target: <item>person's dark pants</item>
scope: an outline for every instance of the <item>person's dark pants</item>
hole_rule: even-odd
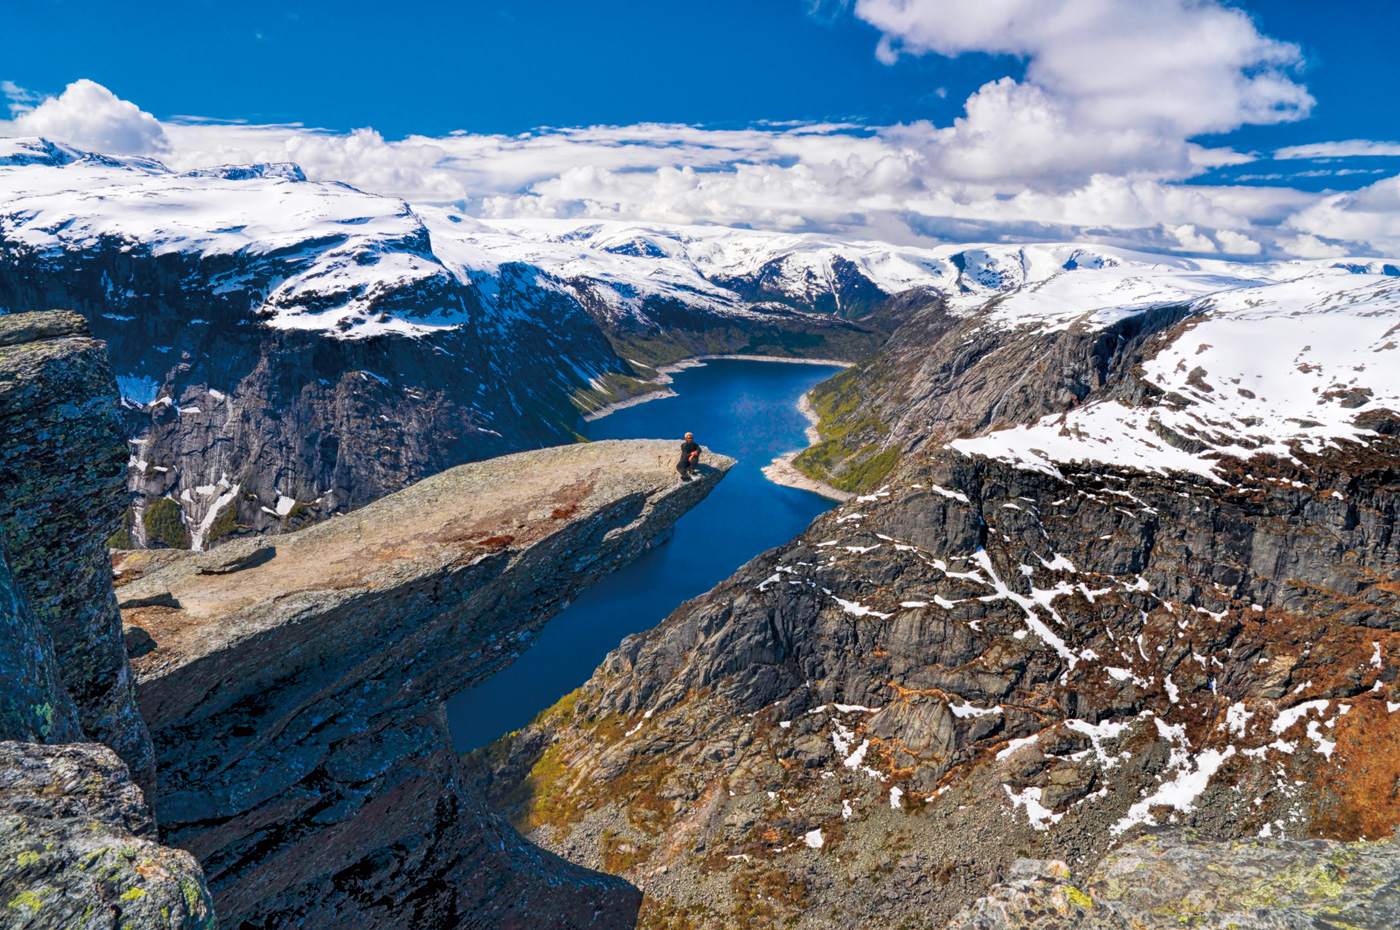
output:
[[[683,479],[688,479],[692,471],[698,470],[698,460],[694,462],[689,461],[683,456],[678,463],[677,468],[678,472]]]

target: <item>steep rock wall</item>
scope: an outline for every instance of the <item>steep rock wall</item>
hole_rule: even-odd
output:
[[[597,403],[613,399],[627,369],[586,314],[562,294],[536,287],[532,269],[502,267],[496,297],[513,311],[499,314],[483,308],[479,294],[444,275],[403,284],[387,281],[372,298],[378,312],[451,317],[454,328],[346,339],[316,329],[270,328],[248,309],[256,296],[296,273],[298,254],[200,257],[102,238],[81,251],[44,256],[0,239],[0,305],[16,311],[64,307],[80,312],[107,344],[127,402],[124,428],[131,437],[128,480],[135,498],[124,546],[206,546],[221,539],[293,529],[328,515],[354,508],[453,464],[573,440],[578,395],[602,388]],[[178,527],[151,534],[143,514],[167,496],[179,509]]]
[[[920,446],[983,433],[1074,409],[1091,396],[1122,396],[1135,401],[1154,393],[1154,388],[1133,375],[1136,367],[1174,335],[1176,326],[1193,314],[1187,305],[1149,309],[1100,328],[1060,327],[1025,334],[987,325],[984,315],[950,314],[946,299],[914,292],[895,302],[903,322],[876,356],[814,388],[810,397],[821,418],[822,441],[800,454],[794,463],[808,474],[852,492],[875,490],[902,455]]]
[[[0,317],[0,671],[0,924],[39,930],[118,926],[135,930],[210,930],[215,922],[201,869],[188,853],[159,846],[154,821],[141,789],[153,786],[151,744],[135,706],[104,541],[124,506],[120,436],[114,424],[115,388],[102,343],[88,337],[85,321],[73,314],[39,313]]]
[[[209,553],[129,552],[118,559],[121,599],[138,677],[141,708],[152,729],[159,762],[155,806],[166,841],[190,850],[204,864],[221,920],[242,927],[535,927],[630,926],[640,898],[629,884],[570,864],[523,842],[482,804],[460,772],[445,724],[442,700],[497,671],[521,652],[539,627],[583,587],[669,536],[673,521],[703,498],[733,462],[718,455],[700,479],[686,484],[675,475],[672,443],[599,442],[524,453],[451,469],[343,517],[266,542],[244,540]]]
[[[64,687],[48,631],[33,613],[14,580],[2,547],[0,547],[0,667],[5,670],[6,682],[0,693],[0,739],[34,742],[68,743],[82,739],[77,709]]]
[[[106,540],[119,524],[125,503],[123,436],[117,416],[115,386],[104,344],[90,336],[85,321],[74,313],[0,315],[0,543],[5,547],[15,584],[33,614],[48,633],[64,688],[76,706],[79,725],[86,735],[113,748],[129,766],[138,785],[153,784],[153,759],[149,738],[137,710],[111,577]]]
[[[714,590],[614,651],[580,693],[472,760],[484,792],[534,840],[572,859],[630,877],[648,893],[641,926],[940,926],[1025,857],[1064,859],[1078,872],[1145,828],[1187,825],[1208,839],[1314,836],[1346,841],[1391,835],[1400,818],[1388,787],[1400,778],[1400,638],[1400,483],[1400,417],[1366,408],[1367,433],[1280,455],[1215,453],[1209,474],[1130,469],[1097,462],[1024,465],[950,449],[956,436],[1077,407],[1076,398],[1187,406],[1141,378],[1143,361],[1182,331],[1179,310],[1104,330],[985,334],[984,345],[935,307],[911,325],[933,328],[921,353],[910,335],[900,363],[873,377],[887,358],[845,377],[852,401],[835,418],[853,427],[875,413],[897,458],[882,487],[819,518],[797,541],[760,556]]]

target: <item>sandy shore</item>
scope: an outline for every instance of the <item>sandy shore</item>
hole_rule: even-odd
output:
[[[779,456],[762,469],[764,476],[775,484],[810,491],[840,502],[851,500],[854,495],[807,476],[796,468],[793,461],[799,453],[795,451]]]
[[[800,450],[787,453],[776,458],[762,470],[765,477],[776,484],[810,491],[840,502],[848,501],[855,496],[804,474],[793,463]],[[807,395],[803,394],[799,399],[798,409],[810,423],[805,432],[809,447],[821,441],[817,428],[819,417]]]
[[[670,375],[689,368],[702,366],[709,360],[738,359],[756,361],[835,366],[843,368],[852,367],[853,363],[839,360],[796,358],[772,356],[706,354],[689,357],[655,369],[659,376],[651,383],[666,386],[674,382]],[[602,407],[581,417],[584,422],[591,422],[623,409],[653,400],[676,396],[675,392],[668,387],[660,390],[628,398]],[[808,429],[809,445],[816,442],[815,431]],[[810,405],[804,412],[814,424],[815,413],[809,413]],[[807,403],[804,396],[801,403]]]
[[[609,415],[617,411],[641,404],[653,400],[676,396],[676,392],[667,387],[660,390],[630,397],[624,400],[606,405],[582,417],[583,422],[591,422]]]

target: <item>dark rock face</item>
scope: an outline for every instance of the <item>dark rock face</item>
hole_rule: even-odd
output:
[[[835,434],[797,457],[798,466],[851,491],[878,488],[889,468],[860,480],[862,468],[874,453],[888,449],[904,453],[921,446],[1034,421],[1042,416],[1072,410],[1091,396],[1121,398],[1133,403],[1162,392],[1136,376],[1137,367],[1175,334],[1175,327],[1191,315],[1187,307],[1167,307],[1147,310],[1100,329],[1061,328],[1025,336],[986,325],[982,317],[949,314],[943,297],[910,294],[886,309],[904,321],[874,359],[815,388],[811,399],[824,415],[822,434]],[[847,475],[859,479],[851,485],[840,480]]]
[[[85,320],[73,313],[40,313],[0,317],[0,673],[0,879],[0,923],[19,928],[107,928],[207,930],[215,922],[200,867],[187,852],[162,847],[138,782],[153,785],[151,741],[136,708],[105,543],[125,503],[122,446],[115,415],[115,388],[102,344],[88,336]]]
[[[716,282],[754,303],[797,304],[796,295],[801,295],[802,308],[849,318],[858,318],[870,312],[890,296],[863,274],[855,263],[839,255],[832,257],[828,274],[820,277],[811,267],[800,266],[789,257],[775,259],[743,277],[715,277]]]
[[[889,330],[812,311],[828,308],[856,317],[885,296],[852,260],[835,255],[825,270],[813,271],[796,255],[773,260],[736,295],[697,275],[653,290],[653,269],[639,266],[622,275],[586,261],[584,270],[532,265],[518,242],[488,246],[469,235],[464,217],[307,179],[295,165],[222,166],[177,174],[150,159],[116,159],[34,139],[11,141],[0,161],[9,196],[0,211],[0,310],[72,309],[89,319],[94,334],[108,343],[125,402],[132,500],[127,523],[112,539],[117,548],[207,548],[232,538],[285,532],[349,510],[455,464],[574,440],[577,416],[613,402],[660,389],[654,367],[694,354],[734,353],[858,358],[882,342]],[[608,247],[618,255],[665,256],[645,238]]]
[[[0,901],[4,902],[3,926],[33,930],[68,930],[72,928],[132,928],[136,930],[213,930],[216,921],[199,866],[188,852],[159,845],[148,808],[121,761],[107,747],[88,743],[54,746],[0,741],[0,863]]]
[[[599,442],[541,450],[454,468],[334,520],[266,542],[246,539],[207,553],[129,552],[118,559],[128,637],[142,646],[136,664],[141,708],[153,732],[159,764],[154,804],[166,841],[194,852],[208,874],[221,921],[241,927],[623,927],[632,925],[641,896],[628,882],[582,869],[525,843],[485,807],[461,772],[446,729],[442,700],[509,664],[544,622],[582,588],[669,536],[673,521],[703,498],[733,462],[715,454],[701,479],[683,484],[674,473],[674,447],[662,442]]]
[[[877,415],[901,459],[879,489],[821,517],[796,541],[760,556],[711,592],[682,606],[657,628],[624,641],[579,693],[526,729],[473,758],[486,795],[536,841],[574,860],[633,878],[649,895],[641,926],[941,925],[1026,857],[1062,859],[1081,872],[1146,827],[1186,826],[1206,840],[1313,836],[1343,841],[1390,836],[1400,818],[1390,787],[1400,778],[1400,575],[1400,441],[1383,431],[1314,452],[1217,459],[1214,478],[1060,462],[1056,474],[955,451],[947,439],[1074,407],[1077,397],[1154,398],[1137,367],[1182,319],[1178,310],[1120,323],[1115,331],[977,335],[933,306],[906,323],[927,333],[922,354],[908,331],[894,353],[845,376],[852,403],[835,405],[837,423]]]
[[[13,580],[4,553],[0,549],[0,668],[5,670],[6,683],[0,690],[0,739],[33,742],[69,743],[83,739],[77,710],[63,685],[47,629],[37,620]]]
[[[384,283],[374,305],[379,313],[451,314],[456,326],[409,337],[395,334],[348,340],[322,331],[265,327],[249,308],[260,294],[298,271],[298,254],[202,257],[176,252],[162,254],[117,238],[78,251],[39,255],[0,239],[0,305],[22,310],[62,306],[80,312],[108,345],[128,403],[124,426],[133,441],[129,479],[134,498],[130,545],[154,545],[141,518],[145,508],[165,495],[175,499],[194,546],[232,537],[291,529],[367,502],[454,464],[572,440],[578,392],[595,390],[583,372],[605,380],[630,371],[577,303],[535,285],[535,269],[502,266],[495,297],[514,312],[489,313],[476,293],[446,276]]]
[[[86,322],[76,314],[44,313],[0,316],[0,533],[19,598],[46,631],[64,688],[76,709],[81,732],[115,749],[130,768],[138,785],[153,784],[153,759],[149,738],[136,706],[112,584],[106,539],[119,525],[125,500],[123,436],[116,412],[115,384],[102,342],[88,336]],[[44,643],[29,638],[19,650],[37,651],[28,664],[42,676]],[[62,700],[53,703],[60,731],[73,737]]]

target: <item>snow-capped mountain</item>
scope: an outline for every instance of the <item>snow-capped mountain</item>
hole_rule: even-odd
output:
[[[1378,425],[1367,419],[1368,411],[1400,408],[1400,279],[1386,272],[1394,264],[1376,262],[1341,268],[1323,263],[1258,268],[1254,281],[1213,268],[1193,275],[1171,273],[1123,275],[1114,294],[1124,306],[1094,305],[1070,282],[1051,282],[1038,291],[1013,294],[993,311],[1002,323],[1032,318],[1039,326],[1067,326],[1072,319],[1086,329],[1107,327],[1143,305],[1181,303],[1189,313],[1159,352],[1143,361],[1139,375],[1154,400],[1103,398],[1025,426],[953,443],[962,452],[987,455],[1054,472],[1056,462],[1091,461],[1144,470],[1195,472],[1211,479],[1222,455],[1246,460],[1261,453],[1290,458],[1295,449],[1317,453],[1340,439],[1358,439]]]
[[[911,283],[937,279],[940,269],[878,274],[878,286],[867,273],[891,259],[887,246],[863,251],[851,244],[705,228],[647,229],[621,225],[487,224],[446,208],[419,207],[338,184],[309,182],[295,165],[222,166],[175,174],[153,159],[111,158],[40,140],[0,140],[0,223],[7,249],[49,259],[115,244],[156,256],[181,255],[217,268],[208,284],[218,298],[245,305],[260,324],[276,329],[318,331],[349,340],[388,334],[416,336],[461,325],[479,311],[502,321],[519,315],[526,292],[534,290],[571,299],[593,310],[603,324],[652,326],[648,309],[667,304],[682,308],[700,326],[714,318],[750,321],[805,310],[856,311],[848,295],[859,294],[864,308]],[[114,290],[109,296],[116,303],[135,296]]]
[[[430,229],[408,204],[337,185],[308,183],[294,166],[221,167],[180,176],[149,160],[111,159],[40,142],[9,141],[0,160],[0,306],[9,311],[58,307],[78,310],[108,345],[131,421],[132,543],[154,542],[145,507],[165,497],[175,501],[190,542],[199,546],[228,533],[264,531],[365,502],[454,463],[572,439],[578,408],[616,397],[632,373],[576,299],[537,268],[494,262],[487,286],[479,286],[454,255],[446,261],[435,254]]]
[[[1151,374],[1165,394],[1194,400],[1152,419],[1094,404],[1069,414],[1078,428],[1049,423],[1055,443],[1031,430],[979,441],[1029,463],[1070,441],[1085,456],[1197,456],[1193,443],[1279,444],[1295,436],[1340,435],[1353,423],[1288,410],[1302,400],[1369,390],[1375,403],[1396,395],[1382,364],[1400,262],[1371,259],[1243,264],[1140,253],[1081,244],[900,246],[820,235],[614,221],[488,220],[308,179],[295,165],[218,166],[178,174],[153,159],[100,155],[37,139],[0,139],[0,311],[64,307],[81,311],[108,345],[132,423],[133,543],[152,543],[142,517],[146,505],[166,496],[177,503],[193,544],[204,545],[228,532],[264,531],[358,504],[452,463],[570,439],[577,412],[648,388],[649,365],[699,351],[738,351],[856,357],[872,351],[908,309],[939,300],[940,312],[985,329],[1104,332],[1149,309],[1180,307],[1206,348]],[[1255,391],[1233,359],[1265,345],[1280,358],[1280,385]],[[1162,427],[1194,439],[1157,455]]]

